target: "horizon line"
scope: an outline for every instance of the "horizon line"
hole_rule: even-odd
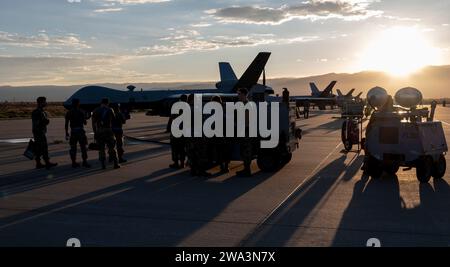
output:
[[[107,84],[116,84],[120,85],[125,84],[146,84],[159,83],[163,84],[178,83],[182,84],[197,83],[217,83],[219,80],[194,80],[190,81],[186,80],[182,80],[178,81],[162,81],[140,82],[93,82],[89,83],[69,84],[45,84],[23,85],[9,85],[11,84],[0,85],[0,87],[39,87],[43,87],[47,86],[52,87],[60,87],[83,86],[87,86]],[[302,76],[278,76],[270,78],[267,78],[267,80],[285,79],[299,79],[329,75],[349,75],[365,73],[379,73],[390,76],[395,78],[404,79],[412,75],[419,73],[425,69],[429,68],[438,67],[450,67],[450,64],[444,64],[442,65],[428,65],[423,67],[416,71],[404,76],[394,75],[387,73],[389,72],[378,70],[364,70],[353,72],[331,72],[320,74],[314,74]]]

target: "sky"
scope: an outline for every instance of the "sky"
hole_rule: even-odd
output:
[[[194,81],[215,81],[219,79],[217,61],[230,61],[239,77],[259,51],[273,52],[266,69],[268,78],[299,77],[336,72],[357,72],[367,70],[380,70],[396,75],[407,75],[427,65],[450,65],[450,1],[396,0],[305,0],[301,1],[215,0],[1,0],[0,5],[0,85],[65,85],[99,83],[124,83]]]

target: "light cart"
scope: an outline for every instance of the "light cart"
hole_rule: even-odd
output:
[[[363,125],[364,109],[364,103],[362,102],[350,101],[352,102],[344,103],[342,111],[341,118],[344,119],[341,130],[341,139],[345,150],[349,153],[352,149],[353,145],[357,145],[357,152],[359,153],[361,150],[361,145]]]

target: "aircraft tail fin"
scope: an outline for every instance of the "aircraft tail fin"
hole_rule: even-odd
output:
[[[351,89],[346,95],[348,97],[352,96],[352,95],[355,90],[355,88]]]
[[[363,93],[364,92],[360,92],[355,98],[359,99]]]
[[[343,96],[343,95],[340,89],[337,89],[338,96]]]
[[[253,61],[238,81],[234,87],[233,90],[234,91],[241,87],[249,89],[256,84],[257,84],[260,77],[271,54],[270,52],[260,52],[255,58]]]
[[[317,87],[315,83],[313,82],[310,83],[310,88],[313,96],[320,95],[321,92],[320,91]]]
[[[236,81],[238,80],[236,75],[231,66],[230,63],[226,62],[219,62],[219,64],[220,78],[222,82],[225,81]]]
[[[332,81],[323,91],[321,94],[321,97],[326,97],[330,96],[331,93],[332,95],[332,90],[337,82],[338,81]]]

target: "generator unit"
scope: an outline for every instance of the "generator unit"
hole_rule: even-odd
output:
[[[436,102],[432,103],[430,111],[427,107],[418,108],[418,104],[422,102],[422,95],[420,91],[411,87],[400,89],[395,96],[395,102],[399,105],[394,105],[392,97],[383,88],[377,87],[369,91],[367,97],[368,102],[374,110],[366,130],[366,138],[364,144],[366,156],[365,169],[371,177],[380,177],[383,171],[393,175],[398,171],[399,167],[416,168],[416,175],[419,182],[427,183],[431,177],[438,179],[442,178],[446,171],[446,162],[445,155],[448,149],[442,123],[434,120],[434,114],[436,107]]]

